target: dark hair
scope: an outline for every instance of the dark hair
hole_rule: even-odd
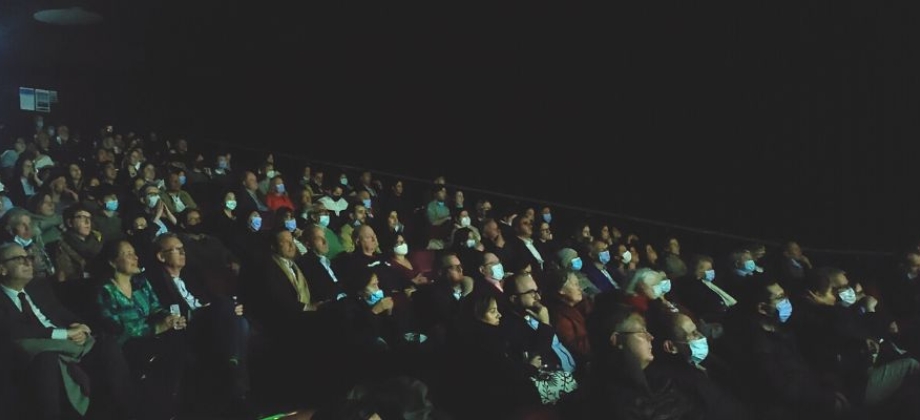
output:
[[[371,281],[372,277],[377,274],[376,269],[365,267],[361,267],[352,271],[348,279],[345,283],[346,293],[350,296],[358,296],[358,294],[366,288]]]
[[[63,218],[65,221],[73,219],[77,212],[84,211],[91,215],[94,213],[87,208],[87,207],[80,203],[75,203],[64,209],[63,214]]]
[[[492,295],[487,293],[475,293],[471,295],[470,307],[471,313],[475,320],[480,320],[485,317],[486,312],[487,313],[492,301],[498,302],[496,298]]]
[[[842,270],[834,267],[821,267],[812,271],[806,278],[806,290],[814,292],[826,292],[832,285],[832,279],[837,276],[846,273]]]

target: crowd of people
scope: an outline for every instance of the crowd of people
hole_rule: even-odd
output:
[[[188,139],[116,131],[110,126],[79,136],[41,121],[21,136],[5,139],[0,164],[0,316],[0,418],[61,419],[253,418],[288,411],[291,418],[338,419],[747,419],[920,418],[920,365],[913,356],[920,348],[920,246],[904,250],[900,263],[863,284],[840,268],[813,263],[794,240],[775,250],[758,243],[738,244],[729,255],[707,255],[709,249],[682,250],[680,237],[624,234],[609,220],[593,219],[542,204],[472,196],[438,178],[427,184],[273,157],[234,154],[232,148],[194,148]]]

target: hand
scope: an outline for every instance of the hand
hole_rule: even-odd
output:
[[[70,189],[65,189],[64,192],[65,193],[69,195],[75,201],[79,201],[79,197],[78,196],[75,192]]]
[[[429,279],[425,276],[420,273],[410,280],[412,281],[411,282],[416,285],[421,285],[429,283]]]
[[[877,355],[880,351],[880,344],[879,342],[875,340],[870,338],[865,340],[866,346],[869,353],[870,354],[874,356]]]
[[[878,303],[877,299],[871,296],[866,296],[863,301],[863,304],[867,312],[875,312],[877,307]]]
[[[412,286],[405,288],[403,291],[405,294],[407,298],[411,298],[411,296],[417,289],[414,287],[410,287]]]
[[[832,306],[834,305],[836,301],[833,295],[820,295],[814,292],[809,290],[807,293],[806,298],[810,301],[818,304]]]
[[[889,333],[894,334],[899,334],[899,327],[896,321],[892,321],[890,324],[888,329]]]
[[[542,361],[542,357],[539,355],[534,355],[528,362],[529,364],[534,367],[538,369],[542,368],[543,364]]]
[[[157,202],[155,213],[154,220],[158,220],[163,216],[164,212],[165,206],[164,202],[161,200]]]
[[[244,314],[244,306],[241,304],[237,304],[234,308],[234,313],[238,316],[243,316]]]
[[[79,328],[83,330],[86,334],[91,334],[92,332],[89,326],[79,323],[73,323],[68,327],[71,328]]]
[[[81,327],[77,326],[78,327],[72,327],[67,329],[67,339],[79,345],[83,345],[86,340],[88,335],[86,331]]]
[[[391,297],[385,297],[375,304],[372,308],[372,312],[375,314],[379,314],[385,312],[391,312],[393,308],[393,301]]]
[[[540,322],[549,325],[549,313],[547,307],[538,302],[536,302],[533,307],[526,310],[530,315],[536,318]]]

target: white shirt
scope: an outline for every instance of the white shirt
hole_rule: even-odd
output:
[[[51,339],[66,340],[67,338],[67,329],[59,328],[52,323],[39,309],[32,300],[28,293],[24,291],[26,298],[30,305],[35,316],[45,328],[53,328]],[[22,305],[18,296],[19,292],[2,285],[0,285],[3,291],[12,301],[15,307],[21,312],[23,311]]]
[[[173,277],[173,281],[176,286],[178,291],[180,295],[186,302],[192,310],[194,310],[203,307],[203,306],[199,300],[187,290],[185,283],[180,277]]]
[[[541,271],[543,268],[544,261],[538,250],[534,247],[532,239],[526,238],[522,238],[526,247],[530,252],[537,260],[540,264]]]
[[[338,280],[333,271],[331,267],[330,261],[329,258],[324,255],[318,257],[321,264],[326,270],[334,282],[338,283]]]

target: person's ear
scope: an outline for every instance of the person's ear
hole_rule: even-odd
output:
[[[163,252],[157,252],[156,254],[156,258],[159,262],[164,263],[166,262]]]
[[[664,340],[663,344],[663,348],[666,353],[672,354],[676,354],[678,353],[678,349],[676,343],[675,343],[671,340]]]
[[[760,302],[762,303],[757,304],[757,312],[763,315],[768,315],[769,313],[769,305],[766,303]]]
[[[620,349],[624,348],[623,347],[623,343],[622,345],[620,338],[619,340],[620,335],[616,332],[613,332],[610,336],[609,340],[612,347]]]

